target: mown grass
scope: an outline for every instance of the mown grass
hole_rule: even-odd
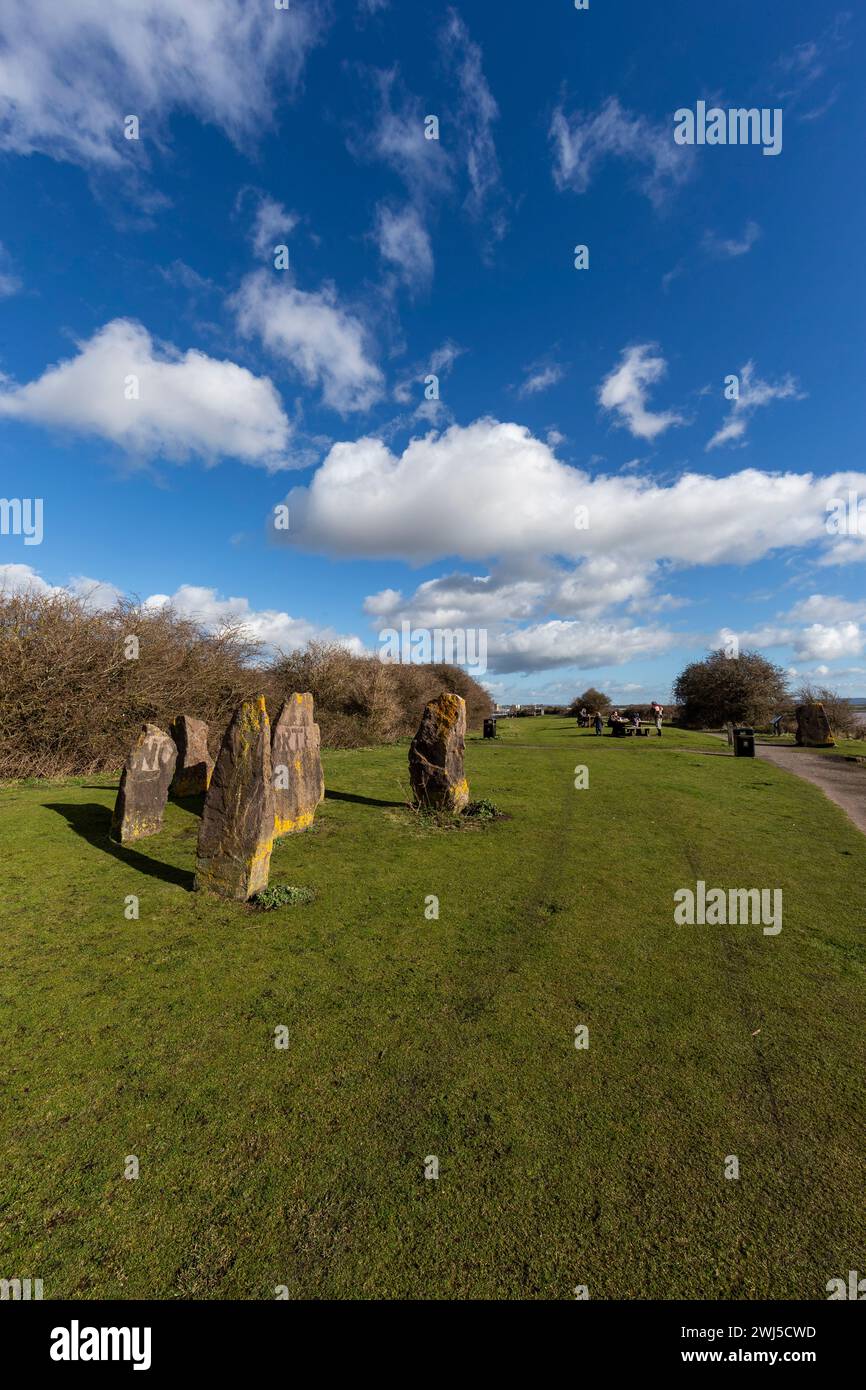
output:
[[[866,756],[866,739],[838,737],[835,745],[827,748],[816,748],[808,750],[832,757],[841,757]],[[794,735],[770,735],[760,734],[755,737],[759,743],[776,744],[786,746],[796,746]]]
[[[328,795],[311,833],[278,842],[270,881],[313,889],[315,901],[263,913],[191,893],[197,807],[171,804],[163,833],[124,851],[106,839],[115,785],[105,777],[0,792],[3,1067],[0,1161],[2,1274],[43,1278],[46,1297],[270,1298],[281,1284],[296,1298],[570,1298],[579,1282],[596,1298],[826,1298],[826,1280],[863,1265],[866,840],[818,790],[764,763],[725,757],[717,739],[681,733],[617,742],[553,718],[509,721],[495,742],[468,741],[470,794],[507,814],[458,834],[406,812],[406,746],[325,754]],[[673,892],[701,877],[711,886],[783,888],[784,930],[674,926]],[[574,1028],[589,1025],[590,1049],[575,1050]],[[739,1157],[740,1180],[724,1179],[725,1157]],[[578,764],[589,767],[589,789],[573,787]],[[428,1155],[439,1157],[439,1180],[423,1177]],[[140,1160],[139,1179],[124,1179],[125,1157]],[[127,896],[139,897],[139,920],[124,917]],[[287,1028],[288,1048],[274,1047],[278,1026]]]

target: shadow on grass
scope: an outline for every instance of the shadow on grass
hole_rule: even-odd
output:
[[[77,804],[45,803],[46,808],[56,812],[64,817],[74,831],[92,845],[140,872],[192,891],[194,886],[194,876],[192,872],[155,860],[135,849],[117,844],[109,838],[112,813],[108,808],[97,803]]]
[[[374,806],[391,807],[398,807],[405,806],[405,801],[393,801],[374,798],[361,795],[326,789],[325,796],[326,800],[335,800]]]

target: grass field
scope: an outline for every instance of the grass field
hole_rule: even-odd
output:
[[[831,757],[866,757],[866,738],[838,738],[835,746],[827,748],[818,748],[809,750]],[[758,742],[761,743],[796,746],[795,738],[791,735],[782,735],[778,736],[760,733],[756,737]]]
[[[0,1275],[43,1278],[46,1298],[271,1298],[280,1284],[295,1298],[565,1298],[581,1283],[594,1298],[826,1298],[826,1281],[866,1262],[864,1039],[866,840],[818,790],[761,762],[722,756],[718,739],[682,733],[619,742],[552,718],[510,721],[496,742],[467,741],[471,795],[490,798],[509,818],[458,831],[425,827],[406,808],[406,746],[324,754],[328,795],[312,832],[278,843],[270,881],[315,889],[315,902],[263,913],[191,892],[197,822],[194,806],[170,804],[163,833],[126,850],[106,839],[116,785],[102,776],[56,785],[17,785],[0,792],[3,1066],[0,1130]],[[700,879],[712,886],[783,888],[784,929],[774,938],[755,927],[674,926],[673,892]],[[574,789],[575,765],[589,766],[589,789]],[[576,1025],[589,1025],[589,1050],[574,1048]],[[725,1180],[726,1155],[739,1157],[740,1179]],[[124,1179],[126,1155],[139,1157],[140,1177]],[[426,1157],[439,1158],[439,1180],[424,1179]],[[129,894],[140,898],[139,920],[123,915]],[[439,920],[425,918],[426,896],[439,897]],[[288,1048],[274,1047],[277,1026],[288,1029]]]

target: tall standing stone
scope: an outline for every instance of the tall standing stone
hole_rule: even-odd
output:
[[[212,776],[214,765],[208,751],[208,726],[206,722],[182,714],[171,723],[170,732],[176,746],[178,755],[174,776],[169,792],[176,797],[187,797],[206,793]]]
[[[796,743],[801,746],[812,747],[821,747],[836,746],[827,715],[821,702],[811,702],[796,707],[797,728],[796,733]]]
[[[173,740],[157,726],[148,723],[144,725],[125,762],[121,777],[111,825],[110,838],[125,844],[159,832],[177,757],[177,751]]]
[[[466,710],[464,698],[452,693],[444,693],[428,704],[409,750],[409,766],[412,789],[418,804],[436,809],[459,812],[468,804],[469,788],[464,773]]]
[[[275,798],[274,833],[276,837],[305,830],[313,821],[316,809],[324,797],[325,788],[320,752],[320,730],[314,719],[313,696],[309,693],[293,693],[282,706],[273,727],[271,759]]]
[[[196,868],[196,888],[212,892],[224,898],[243,901],[267,886],[274,827],[274,796],[271,771],[270,728],[264,695],[243,702],[236,711],[225,734],[207,794],[199,832]]]

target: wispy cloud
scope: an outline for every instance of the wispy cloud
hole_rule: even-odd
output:
[[[639,166],[638,187],[659,209],[673,190],[689,179],[693,166],[693,149],[674,144],[670,122],[655,123],[622,107],[617,96],[608,98],[596,113],[573,112],[569,116],[560,103],[554,111],[549,131],[554,157],[553,176],[556,187],[561,191],[567,189],[577,193],[586,192],[598,167],[609,159],[618,159]]]
[[[738,372],[738,398],[732,401],[728,416],[705,446],[707,451],[723,445],[743,444],[750,418],[756,410],[776,400],[803,398],[795,378],[789,374],[777,383],[766,382],[755,376],[754,362],[748,361]]]
[[[469,184],[464,206],[476,223],[486,218],[490,237],[495,241],[501,239],[507,227],[499,163],[493,133],[500,111],[484,74],[482,49],[471,37],[465,23],[455,10],[450,9],[440,35],[440,42],[447,66],[456,78],[459,94],[454,129],[460,144]]]
[[[565,375],[565,367],[554,360],[546,359],[541,359],[527,366],[525,378],[518,390],[517,394],[522,398],[540,393],[559,383]]]
[[[13,268],[11,257],[5,247],[0,242],[0,299],[13,296],[23,288],[23,283]]]
[[[711,230],[705,232],[703,240],[704,249],[711,255],[721,258],[734,258],[747,254],[755,244],[761,235],[761,228],[756,222],[749,220],[746,224],[742,236],[738,238],[725,238],[721,237]]]
[[[324,31],[324,8],[312,0],[284,9],[237,0],[211,0],[193,7],[184,0],[117,0],[101,5],[88,0],[7,0],[0,11],[0,149],[24,155],[35,153],[101,170],[140,169],[150,147],[167,139],[171,114],[182,110],[218,127],[238,146],[251,145],[272,125],[277,94],[289,95],[297,88],[307,56]],[[140,141],[125,140],[122,120],[127,112],[140,117]]]

